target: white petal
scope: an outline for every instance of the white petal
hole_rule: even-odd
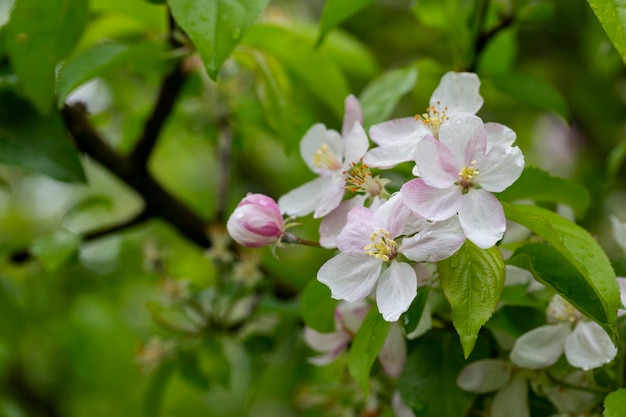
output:
[[[626,251],[626,222],[621,222],[618,218],[614,216],[610,216],[610,220],[612,225],[612,229],[615,240],[625,253]]]
[[[352,335],[356,334],[367,314],[372,307],[369,301],[365,299],[360,301],[354,302],[343,301],[339,302],[335,312],[335,318],[338,325]]]
[[[392,146],[398,143],[410,144],[415,143],[425,135],[429,133],[429,130],[425,128],[422,122],[412,117],[396,119],[377,124],[372,126],[369,131],[370,136],[373,142],[383,147]]]
[[[398,377],[401,373],[404,367],[407,353],[406,342],[402,331],[397,323],[392,323],[383,346],[378,357],[384,371],[388,375],[394,377]]]
[[[449,257],[457,251],[463,244],[466,238],[457,216],[454,216],[449,219],[441,222],[436,222],[430,225],[412,237],[404,238],[399,249],[399,251],[412,261],[421,262],[437,262]]]
[[[522,368],[535,369],[545,368],[555,363],[564,351],[565,340],[570,333],[570,328],[568,323],[561,323],[559,324],[541,326],[530,331],[518,338],[510,354],[511,361]]]
[[[418,172],[422,175],[422,180],[427,184],[433,187],[442,188],[448,188],[453,186],[458,179],[458,174],[463,165],[463,161],[454,154],[444,145],[439,141],[429,135],[424,137],[416,146],[414,155]]]
[[[533,281],[533,277],[531,273],[527,270],[522,268],[511,265],[506,265],[506,278],[505,285],[509,286],[524,285],[529,285]]]
[[[442,105],[447,107],[448,114],[460,112],[468,112],[474,114],[478,112],[484,101],[479,93],[480,81],[477,75],[473,73],[465,73],[448,72],[442,78],[440,83],[431,96],[430,105],[436,105],[439,100]]]
[[[500,359],[484,359],[472,363],[463,368],[457,379],[457,385],[462,389],[469,392],[480,394],[487,393],[501,389],[510,381],[512,368],[511,364],[507,361]]]
[[[376,229],[381,228],[389,232],[392,239],[400,235],[404,229],[409,219],[412,214],[410,209],[404,204],[402,194],[396,193],[387,201],[382,204],[374,213],[372,220],[372,226]]]
[[[519,148],[503,145],[492,148],[482,161],[480,160],[479,173],[476,179],[478,184],[487,191],[496,192],[500,192],[507,188],[519,178],[523,170],[525,164],[524,157]]]
[[[381,274],[376,291],[376,299],[379,310],[385,320],[392,322],[397,321],[402,313],[408,310],[417,293],[417,278],[415,272],[411,266],[406,263],[392,261],[390,266]]]
[[[430,304],[428,301],[426,301],[420,320],[416,328],[410,333],[407,336],[408,339],[412,340],[422,335],[432,328],[432,316]],[[418,286],[419,284],[419,277],[418,279]]]
[[[322,218],[333,210],[337,208],[341,202],[345,193],[344,187],[345,183],[344,177],[341,173],[337,173],[329,177],[326,177],[328,181],[319,200],[317,201],[316,208],[314,212],[314,218]]]
[[[290,191],[278,199],[278,204],[281,211],[286,214],[293,217],[298,217],[307,215],[315,211],[319,202],[322,198],[333,185],[333,177],[319,177]]]
[[[620,298],[622,306],[626,307],[626,278],[621,277],[617,277],[618,285],[620,289]],[[618,314],[624,313],[624,308],[619,308],[623,311],[619,311]]]
[[[417,140],[413,140],[408,143],[399,141],[396,143],[389,145],[376,147],[368,151],[364,156],[364,163],[372,167],[386,169],[394,167],[401,163],[414,160],[416,151]]]
[[[441,126],[439,134],[439,139],[443,146],[450,150],[454,156],[456,163],[461,165],[456,165],[456,173],[459,173],[460,168],[470,166],[471,162],[475,160],[478,161],[483,158],[486,152],[487,142],[487,137],[482,120],[478,117],[472,114],[466,113],[461,113],[450,117],[449,121]],[[421,166],[419,171],[422,172]]]
[[[589,410],[593,405],[597,403],[597,399],[595,394],[580,390],[570,389],[558,385],[543,387],[543,391],[558,411],[575,415],[579,415],[581,412]],[[584,387],[588,386],[587,373],[582,371],[575,371],[567,376],[563,381],[574,386]]]
[[[573,332],[567,338],[565,342],[565,355],[569,363],[573,366],[587,370],[600,367],[614,359],[616,355],[617,350],[607,333],[596,322],[579,322]]]
[[[379,276],[382,264],[381,260],[370,256],[345,253],[340,253],[326,262],[320,269],[317,275],[317,279],[329,287],[331,291],[332,298],[354,302],[361,300],[371,293]]]
[[[491,409],[491,416],[506,417],[530,417],[530,413],[528,405],[528,389],[526,380],[522,377],[518,375],[513,381],[498,392],[494,397]]]
[[[487,148],[487,153],[493,146],[503,145],[512,146],[516,139],[516,133],[511,129],[504,125],[497,123],[485,123],[484,126],[487,136],[488,143]]]
[[[361,123],[355,122],[353,128],[345,139],[344,162],[344,167],[349,168],[350,164],[358,162],[363,157],[367,151],[369,146],[369,141]]]
[[[352,131],[355,122],[362,124],[363,122],[363,116],[361,106],[359,100],[353,95],[349,95],[345,100],[345,110],[343,123],[342,128],[342,136],[345,137]]]
[[[304,339],[308,346],[318,352],[326,353],[335,351],[340,348],[345,349],[352,338],[347,332],[340,330],[329,333],[322,333],[308,327],[304,327]]]
[[[398,391],[394,391],[392,398],[391,405],[394,413],[396,417],[415,417],[411,409],[403,403],[400,393]]]
[[[338,162],[341,162],[344,151],[342,137],[338,132],[326,128],[325,124],[317,123],[310,128],[305,134],[300,143],[300,152],[303,159],[307,165],[313,172],[320,173],[327,171],[315,165],[314,160],[314,156],[325,143]]]
[[[320,238],[319,242],[321,246],[328,249],[336,247],[335,241],[337,237],[343,229],[347,222],[347,214],[352,208],[363,205],[367,196],[361,195],[356,195],[355,197],[349,200],[342,201],[337,208],[326,215],[320,224],[319,230]]]
[[[479,247],[485,249],[492,247],[501,239],[506,229],[506,222],[502,206],[494,195],[484,190],[478,189],[470,189],[467,194],[463,195],[461,199],[462,204],[459,210],[459,220],[467,238]]]
[[[400,191],[403,197],[405,203],[415,214],[428,219],[438,221],[443,221],[457,214],[461,206],[461,193],[459,187],[453,187],[445,189],[441,189],[429,186],[421,178],[409,181],[403,185]]]

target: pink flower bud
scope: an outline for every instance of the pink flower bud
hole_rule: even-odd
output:
[[[281,212],[276,202],[271,198],[262,194],[255,194],[249,193],[239,204],[228,220],[227,225],[228,232],[233,239],[240,244],[249,247],[260,247],[279,242],[284,232],[284,223]]]

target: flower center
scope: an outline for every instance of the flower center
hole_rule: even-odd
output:
[[[337,170],[343,167],[342,163],[337,157],[325,142],[316,152],[313,157],[313,164],[318,168],[323,168],[331,170]]]
[[[388,179],[380,178],[379,176],[375,177],[372,176],[369,166],[363,162],[362,157],[359,162],[351,163],[350,169],[343,172],[346,184],[344,188],[352,193],[361,192],[373,196],[377,196],[385,193],[384,187],[389,181]]]
[[[474,181],[475,177],[479,174],[479,170],[476,167],[476,160],[472,160],[470,166],[462,168],[458,174],[459,180],[458,184],[465,190],[471,189],[474,185]]]
[[[554,296],[549,305],[547,311],[547,322],[553,324],[563,322],[567,322],[571,324],[575,323],[583,319],[583,316],[576,308],[563,298],[559,296]]]
[[[448,120],[447,111],[449,107],[445,106],[440,111],[441,102],[437,101],[436,105],[432,105],[427,108],[427,113],[420,115],[416,115],[414,119],[422,121],[425,127],[430,130],[433,136],[438,139],[439,132],[440,126]]]
[[[390,238],[390,233],[382,228],[377,231],[373,231],[370,236],[371,243],[364,247],[364,253],[370,256],[386,261],[393,259],[397,256],[397,244],[394,240]]]

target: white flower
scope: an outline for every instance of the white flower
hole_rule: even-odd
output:
[[[548,367],[555,363],[564,352],[569,365],[586,370],[599,367],[611,361],[616,356],[617,350],[607,333],[596,322],[583,321],[583,316],[569,303],[559,295],[555,295],[551,301],[547,312],[549,324],[529,331],[516,340],[510,355],[511,361],[522,368],[533,369],[539,369]]]
[[[476,74],[448,72],[442,78],[439,85],[432,94],[427,112],[420,116],[397,119],[372,126],[369,132],[372,139],[378,146],[367,153],[364,158],[365,163],[373,167],[390,168],[400,163],[413,160],[417,143],[428,134],[438,138],[440,127],[446,123],[451,115],[462,113],[475,114],[482,106],[483,100],[479,93],[480,80]]]
[[[347,224],[337,238],[336,243],[341,252],[322,266],[318,273],[318,280],[329,287],[333,298],[355,302],[368,296],[376,286],[377,306],[386,321],[396,321],[402,313],[406,311],[415,297],[417,290],[417,279],[414,269],[408,264],[397,260],[397,255],[402,254],[411,260],[419,262],[425,261],[434,262],[450,257],[464,242],[458,221],[454,218],[445,222],[429,224],[424,221],[424,227],[412,237],[405,237],[399,241],[410,221],[412,214],[404,204],[400,194],[395,194],[375,211],[364,207],[355,207],[348,214]]]
[[[623,251],[626,252],[626,222],[621,222],[618,218],[614,216],[610,216],[610,220],[612,225],[612,230],[615,240]]]
[[[457,214],[465,235],[480,248],[491,248],[503,236],[506,226],[502,205],[492,193],[502,191],[512,184],[520,176],[524,166],[524,158],[519,148],[511,146],[510,130],[501,130],[495,135],[487,128],[479,117],[469,114],[459,114],[452,120],[442,126],[438,140],[431,136],[426,136],[417,144],[416,163],[421,176],[404,184],[400,191],[411,210],[420,216],[437,221],[445,220]],[[507,129],[501,126],[497,129]]]
[[[350,95],[345,102],[345,112],[342,133],[328,129],[321,123],[316,124],[307,131],[300,144],[300,153],[309,168],[319,176],[315,179],[291,191],[279,198],[278,203],[283,213],[293,217],[304,216],[314,211],[314,218],[323,217],[337,207],[341,202],[344,195],[344,188],[346,181],[346,174],[357,164],[368,149],[369,143],[365,132],[361,124],[362,120],[362,114],[360,104],[354,96]]]

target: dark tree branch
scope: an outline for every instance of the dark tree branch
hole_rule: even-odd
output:
[[[504,16],[498,25],[486,32],[482,32],[482,28],[479,28],[480,34],[476,39],[474,46],[474,53],[473,58],[471,63],[467,69],[467,71],[474,72],[476,71],[478,60],[480,56],[491,39],[493,39],[497,34],[506,29],[512,26],[515,21],[514,16]]]
[[[144,199],[147,215],[158,217],[167,221],[171,224],[190,240],[207,249],[211,244],[206,234],[208,224],[196,214],[162,187],[148,171],[145,165],[138,165],[133,160],[118,153],[105,142],[89,123],[84,106],[77,104],[75,105],[67,105],[63,108],[62,113],[68,130],[74,139],[77,147],[83,152],[103,165],[141,195]]]
[[[142,134],[138,140],[131,154],[131,158],[136,165],[145,165],[158,139],[162,129],[166,121],[174,106],[187,77],[183,69],[183,61],[179,61],[176,65],[175,69],[165,78],[159,92],[158,98],[154,107],[149,117],[144,126]]]

